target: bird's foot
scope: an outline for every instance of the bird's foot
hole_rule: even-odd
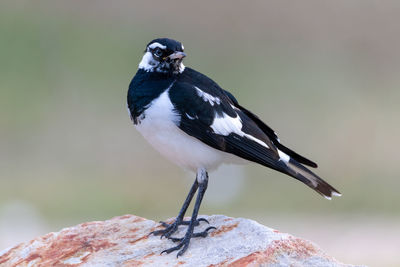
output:
[[[198,226],[199,225],[201,221],[206,222],[208,225],[209,223],[210,222],[206,219],[204,218],[200,218],[196,220],[194,226]],[[188,225],[190,224],[190,220],[181,220],[179,223],[178,221],[178,225]],[[160,221],[160,224],[164,227],[168,227],[172,224],[169,224],[163,221]],[[176,219],[175,223],[177,221]]]
[[[189,225],[190,223],[190,221],[188,221],[176,219],[173,223],[169,224],[165,222],[161,221],[160,222],[161,226],[165,227],[165,229],[159,230],[154,231],[149,234],[157,235],[155,236],[160,235],[162,239],[162,237],[170,238],[172,234],[173,234],[178,230],[178,226],[181,225]],[[209,224],[208,220],[207,220],[203,218],[199,218],[194,222],[194,226],[198,226],[199,225],[201,221],[205,222],[208,224]]]
[[[194,237],[202,237],[204,238],[208,236],[208,231],[213,230],[217,229],[215,228],[217,227],[211,226],[207,228],[204,231],[196,233],[192,233],[191,235],[192,239]],[[170,237],[168,238],[174,242],[181,242],[183,241],[185,237],[180,238]]]
[[[211,226],[201,232],[195,233],[193,233],[193,229],[189,228],[184,237],[180,238],[169,237],[169,239],[173,241],[174,242],[179,242],[179,244],[178,245],[171,248],[165,250],[161,252],[161,254],[166,253],[168,254],[174,251],[179,250],[181,250],[177,253],[177,257],[181,256],[187,249],[189,245],[190,241],[192,237],[203,237],[203,238],[207,236],[209,231],[213,229],[216,229],[216,227]]]

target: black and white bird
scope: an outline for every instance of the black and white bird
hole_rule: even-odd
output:
[[[317,164],[281,144],[277,134],[258,117],[238,103],[234,96],[205,75],[183,65],[182,60],[186,56],[183,45],[179,42],[168,38],[160,38],[152,41],[148,44],[136,74],[130,83],[127,99],[127,104],[131,118],[136,128],[150,144],[164,156],[183,168],[196,172],[196,178],[184,203],[176,219],[172,224],[162,223],[165,228],[152,233],[166,237],[177,243],[177,245],[162,252],[169,253],[179,249],[177,256],[181,255],[187,250],[191,237],[206,237],[208,231],[215,227],[208,227],[205,231],[197,233],[193,229],[202,221],[209,223],[205,219],[197,218],[200,205],[208,184],[208,171],[212,170],[224,163],[239,163],[249,161],[254,162],[291,176],[307,185],[323,196],[329,199],[333,196],[341,196],[338,191],[303,165],[316,168]],[[184,221],[184,216],[189,205],[198,189],[198,193],[190,221]],[[180,238],[172,237],[179,225],[189,225],[184,237]]]

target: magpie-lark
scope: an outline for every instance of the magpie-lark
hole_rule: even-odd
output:
[[[186,56],[183,45],[179,42],[168,38],[160,38],[152,41],[148,44],[136,74],[130,83],[127,99],[128,108],[132,120],[137,129],[149,143],[163,155],[176,164],[186,169],[196,172],[196,178],[184,203],[178,215],[172,224],[160,222],[165,229],[152,232],[152,234],[165,236],[178,244],[162,252],[170,253],[179,249],[177,256],[181,255],[187,250],[191,237],[206,237],[208,232],[216,227],[208,227],[205,231],[196,233],[193,229],[202,221],[208,223],[205,219],[197,218],[200,205],[208,185],[208,172],[223,163],[237,163],[249,161],[254,162],[291,176],[307,185],[326,198],[330,199],[333,195],[340,196],[339,192],[303,165],[316,168],[317,164],[293,151],[282,144],[275,132],[258,117],[238,103],[234,96],[205,75],[183,65],[182,60]],[[198,193],[190,221],[185,221],[184,216],[189,205],[198,189]],[[184,237],[180,238],[172,237],[179,225],[189,225]]]

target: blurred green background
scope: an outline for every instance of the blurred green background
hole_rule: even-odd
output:
[[[176,216],[195,175],[183,171],[157,154],[135,130],[126,111],[126,92],[147,43],[156,37],[169,37],[182,41],[188,56],[184,63],[209,76],[237,96],[241,104],[255,112],[274,129],[288,146],[318,162],[318,173],[343,193],[342,197],[327,201],[300,183],[284,175],[256,165],[224,167],[210,175],[210,185],[201,210],[201,214],[221,214],[251,218],[271,227],[312,240],[337,259],[349,263],[382,266],[399,266],[400,218],[399,167],[400,105],[400,2],[396,1],[231,1],[200,1],[194,2],[172,1],[17,1],[7,0],[0,3],[0,250],[38,235],[90,220],[101,220],[128,213],[158,220]]]

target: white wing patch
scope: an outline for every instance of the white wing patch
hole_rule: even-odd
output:
[[[290,156],[283,152],[278,149],[277,149],[280,159],[281,160],[285,162],[286,163],[288,163],[290,159]]]
[[[263,146],[267,148],[269,148],[269,146],[267,144],[260,140],[256,138],[251,135],[244,133],[243,133],[245,137],[258,143]]]
[[[210,126],[216,134],[218,134],[226,136],[230,134],[231,133],[236,133],[240,135],[239,133],[243,133],[244,134],[241,130],[242,126],[241,118],[237,115],[235,118],[223,113],[223,116],[220,116],[216,115],[211,126]]]
[[[218,134],[226,136],[232,133],[234,133],[242,137],[245,137],[251,140],[256,142],[261,145],[267,148],[270,148],[267,144],[251,135],[243,132],[242,129],[243,124],[239,116],[233,117],[230,116],[223,112],[223,116],[220,116],[216,115],[211,126],[210,126],[216,134]]]
[[[199,97],[201,97],[205,102],[209,102],[213,107],[215,103],[216,104],[219,105],[221,102],[220,98],[212,96],[212,95],[207,93],[203,91],[199,88],[195,86],[194,86]]]

